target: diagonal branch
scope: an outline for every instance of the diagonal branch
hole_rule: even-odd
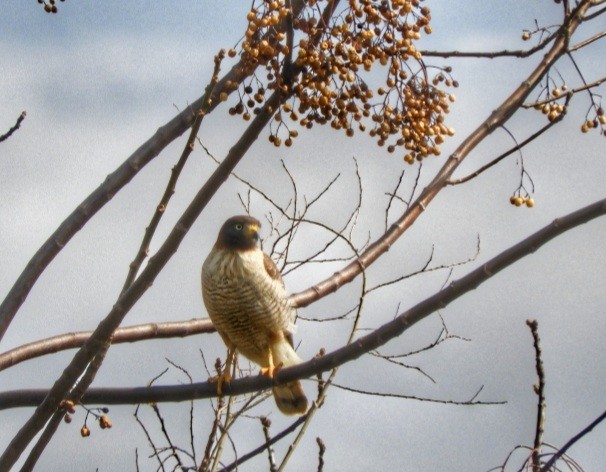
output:
[[[452,174],[473,149],[498,127],[503,125],[514,114],[552,66],[567,52],[569,38],[579,25],[584,14],[592,5],[591,0],[583,0],[570,15],[555,35],[555,39],[551,48],[545,55],[539,64],[511,95],[474,131],[465,139],[448,159],[431,183],[423,190],[417,200],[411,204],[402,216],[377,240],[368,247],[359,258],[329,278],[306,290],[293,295],[293,303],[299,307],[306,306],[334,291],[355,279],[365,267],[370,265],[388,250],[391,246],[416,220],[445,185]]]
[[[196,111],[196,115],[192,125],[188,140],[177,163],[172,169],[170,178],[164,193],[145,232],[138,251],[134,259],[129,266],[129,271],[122,290],[126,290],[133,282],[143,262],[147,256],[149,251],[149,245],[171,198],[175,192],[176,184],[185,165],[194,148],[195,141],[204,118],[208,112],[212,102],[207,101],[202,104],[202,108]],[[205,96],[210,96],[217,83],[221,64],[226,52],[222,49],[214,59],[214,69],[209,83],[205,91]]]
[[[238,83],[254,73],[255,69],[244,65],[244,61],[238,61],[216,84],[209,95],[205,94],[196,100],[187,108],[161,127],[124,162],[68,216],[38,250],[30,260],[18,278],[0,306],[0,342],[8,327],[39,277],[56,256],[78,231],[118,192],[133,179],[136,174],[152,160],[159,155],[161,151],[191,127],[197,116],[195,112],[208,103],[206,114],[210,113],[221,103],[220,94],[225,93],[229,94],[233,91],[232,84]],[[305,6],[305,0],[292,0],[293,17],[297,17]],[[281,24],[275,31],[286,28],[287,24]]]
[[[358,358],[397,337],[421,320],[477,287],[507,267],[528,255],[535,252],[550,241],[567,231],[606,214],[606,198],[557,219],[551,223],[515,245],[506,250],[460,279],[452,282],[445,288],[399,315],[391,321],[352,343],[325,355],[289,368],[280,369],[273,380],[265,376],[252,376],[235,380],[223,386],[223,395],[235,395],[268,389],[277,384],[282,384],[298,379],[303,379],[327,371]],[[82,403],[99,404],[134,404],[148,402],[177,402],[216,397],[216,384],[205,382],[185,385],[127,388],[95,388],[88,391],[82,399]],[[17,407],[36,406],[49,394],[48,390],[40,389],[28,389],[16,391],[0,393],[0,410]]]
[[[214,93],[209,97],[205,95],[199,98],[188,108],[180,113],[167,123],[161,127],[122,164],[113,172],[107,176],[104,182],[87,197],[61,224],[32,257],[23,271],[0,306],[0,341],[17,312],[41,274],[63,248],[80,229],[119,191],[130,182],[132,178],[167,146],[187,130],[192,124],[196,116],[192,110],[199,110],[209,100],[213,101],[209,109],[214,108],[219,102],[217,93],[222,90],[227,80],[239,80],[240,71],[235,66],[220,82],[215,88]]]
[[[541,135],[547,131],[556,124],[562,121],[565,115],[565,111],[552,121],[550,121],[545,125],[522,142],[514,146],[468,175],[460,178],[447,180],[447,185],[458,185],[473,179],[494,166],[510,155],[520,150],[530,143],[537,139]],[[571,97],[571,95],[566,98],[566,103],[564,106],[566,107]]]
[[[112,335],[128,312],[151,285],[156,277],[175,252],[191,227],[218,189],[227,178],[272,117],[274,111],[287,96],[276,92],[267,101],[265,106],[254,119],[223,161],[196,195],[158,251],[151,259],[140,275],[127,290],[123,292],[107,316],[98,326],[86,343],[76,354],[61,376],[55,383],[42,403],[13,439],[0,458],[0,469],[12,467],[28,444],[49,419],[90,362],[110,341]]]
[[[0,142],[4,141],[10,137],[14,132],[20,128],[21,124],[25,118],[26,116],[26,111],[23,111],[17,119],[15,125],[8,130],[5,134],[1,135],[0,136]]]
[[[600,423],[606,419],[606,411],[605,411],[600,415],[591,423],[581,431],[573,437],[547,461],[543,467],[542,467],[540,472],[550,472],[558,459],[565,455],[566,451],[578,441],[593,430]]]

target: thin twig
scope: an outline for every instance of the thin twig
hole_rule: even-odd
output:
[[[599,424],[606,419],[606,411],[605,411],[600,415],[585,428],[573,437],[549,459],[541,469],[540,472],[549,472],[555,464],[557,460],[564,456],[567,450],[571,447],[577,442],[592,431]]]
[[[24,110],[17,119],[15,125],[8,130],[5,134],[1,135],[0,136],[0,142],[4,141],[10,137],[14,132],[20,128],[21,124],[25,118],[27,113]]]
[[[589,83],[583,85],[567,91],[556,97],[552,96],[539,101],[533,103],[523,104],[521,108],[529,109],[559,100],[560,100],[564,97],[568,98],[577,93],[591,89],[599,86],[606,81],[606,76]],[[564,106],[567,106],[568,102],[567,100]]]
[[[211,455],[219,426],[220,422],[220,416],[222,411],[224,407],[224,397],[219,395],[215,411],[215,415],[213,421],[212,427],[207,440],[205,449],[204,456],[198,469],[199,472],[204,472],[208,471],[211,463]]]
[[[153,440],[150,434],[142,420],[140,418],[138,413],[139,411],[140,405],[137,405],[134,414],[135,419],[142,429],[146,437],[151,448],[154,452],[153,456],[155,456],[159,463],[159,468],[164,471],[165,470],[163,462],[160,458],[158,454],[154,454],[157,449]]]
[[[326,449],[326,447],[324,441],[319,437],[317,437],[316,440],[319,449],[318,454],[318,465],[317,472],[323,472],[324,462],[324,456]]]
[[[480,401],[475,399],[478,393],[476,391],[474,394],[469,400],[463,400],[459,401],[455,400],[445,400],[428,398],[402,394],[383,392],[370,391],[334,383],[332,383],[333,386],[339,389],[350,392],[370,396],[374,396],[388,398],[395,398],[407,400],[414,400],[423,402],[454,405],[462,405],[466,406],[473,405],[502,405],[507,403],[507,401]],[[483,388],[483,385],[479,390],[480,392]]]
[[[240,456],[237,460],[223,468],[220,472],[229,472],[236,469],[240,465],[261,453],[267,449],[267,442],[264,442],[264,444],[244,455]],[[269,443],[272,445],[276,443],[297,429],[306,419],[307,415],[303,415],[282,431],[270,439]]]
[[[142,263],[148,255],[150,243],[170,200],[176,189],[176,184],[188,158],[193,150],[200,127],[205,116],[210,110],[212,105],[212,101],[206,100],[199,109],[193,111],[195,115],[188,140],[176,165],[172,168],[171,175],[164,193],[146,230],[136,256],[129,266],[129,271],[123,286],[122,291],[126,290],[134,281]],[[222,61],[225,56],[225,51],[221,50],[214,58],[214,69],[210,80],[205,90],[205,96],[211,97],[218,82],[218,78]]]
[[[466,182],[478,176],[512,154],[519,151],[555,125],[563,120],[565,114],[565,110],[553,120],[548,123],[519,144],[517,144],[488,163],[466,176],[458,179],[448,179],[446,183],[448,185],[458,185]],[[566,107],[572,95],[566,96],[566,101],[564,107]]]
[[[535,320],[527,320],[526,323],[530,328],[533,338],[533,342],[535,353],[535,361],[538,380],[538,384],[534,385],[534,390],[537,395],[538,399],[536,427],[534,442],[531,457],[533,472],[540,472],[541,468],[541,463],[540,458],[543,441],[545,416],[545,408],[546,408],[544,392],[545,382],[545,376],[542,359],[540,341],[538,330],[538,322]]]
[[[269,467],[270,472],[276,472],[275,454],[271,442],[271,436],[269,430],[271,425],[271,421],[266,417],[261,417],[260,419],[262,426],[263,431],[268,455]]]

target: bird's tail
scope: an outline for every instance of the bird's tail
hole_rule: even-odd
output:
[[[296,380],[285,384],[273,387],[272,391],[276,403],[281,412],[287,415],[300,415],[306,413],[308,406],[308,401],[306,397],[300,381]],[[292,347],[285,338],[280,341],[272,345],[271,350],[274,363],[276,366],[280,365],[285,368],[300,363],[301,360]]]

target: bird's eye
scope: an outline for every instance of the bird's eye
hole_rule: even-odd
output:
[[[235,227],[235,229],[239,231],[243,229],[243,225],[241,224],[236,224]]]

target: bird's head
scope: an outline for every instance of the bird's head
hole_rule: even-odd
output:
[[[249,250],[257,248],[259,237],[258,231],[261,225],[258,219],[245,215],[231,217],[227,220],[220,229],[216,244],[217,248],[233,250]]]

